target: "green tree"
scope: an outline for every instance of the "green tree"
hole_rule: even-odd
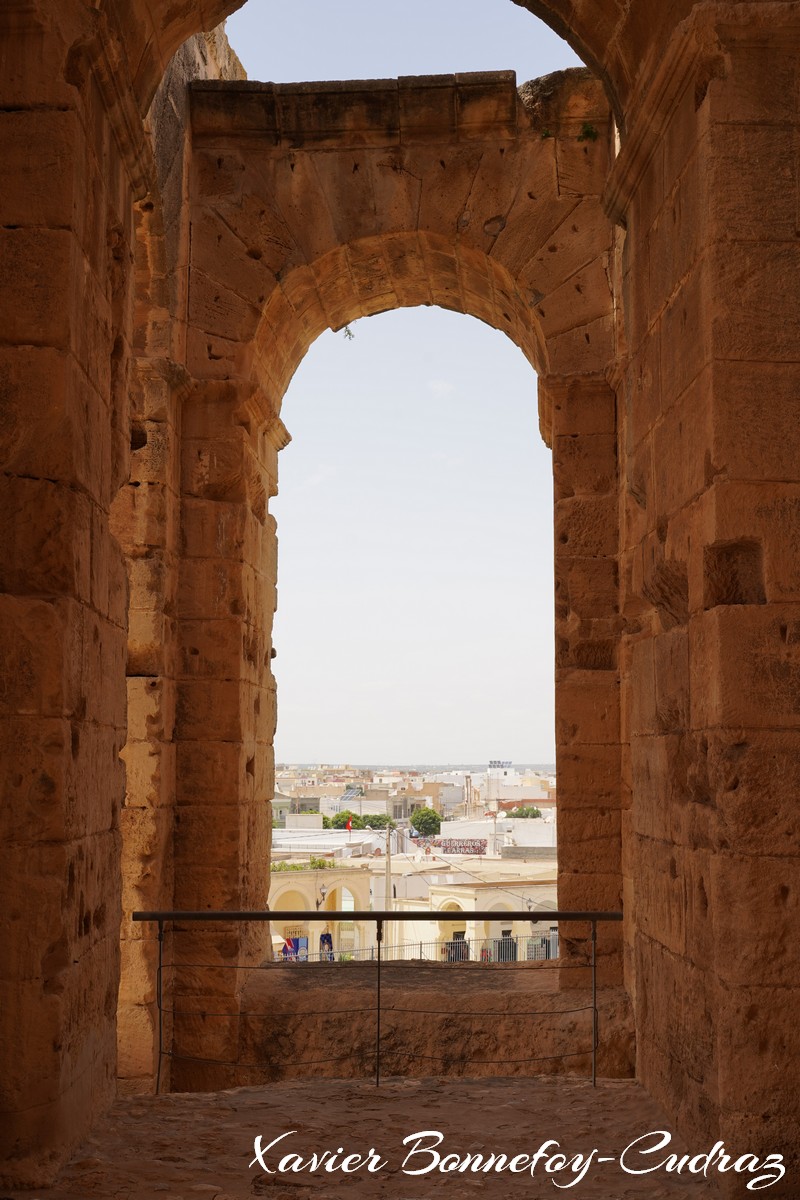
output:
[[[363,818],[365,827],[367,824],[374,829],[384,829],[388,827],[392,829],[396,829],[396,824],[394,820],[385,814],[368,814]]]
[[[343,829],[347,826],[348,819],[352,819],[352,829],[363,829],[365,823],[361,816],[346,810],[335,815],[332,819],[332,828],[337,829]]]
[[[515,809],[511,815],[515,818],[540,818],[542,815],[540,810],[534,806],[522,806],[522,807]]]
[[[423,807],[415,810],[410,819],[412,826],[421,836],[434,836],[439,834],[441,825],[441,819],[438,813],[432,808]]]

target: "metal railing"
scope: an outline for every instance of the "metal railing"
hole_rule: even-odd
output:
[[[513,935],[475,939],[448,937],[429,941],[403,942],[382,946],[380,951],[383,962],[468,962],[485,964],[496,964],[520,961],[547,961],[558,957],[558,926],[529,935]],[[315,951],[308,946],[293,947],[288,936],[284,947],[274,950],[273,961],[294,963],[335,962],[339,963],[377,961],[379,948],[377,942],[367,946],[343,945]],[[279,919],[281,914],[277,911],[274,916]]]
[[[204,1062],[237,1068],[267,1066],[263,1063],[222,1062],[179,1054],[164,1048],[164,1014],[236,1019],[257,1014],[235,1012],[182,1014],[164,1006],[164,971],[171,968],[195,970],[199,968],[259,971],[282,968],[283,956],[251,967],[222,963],[164,962],[164,925],[274,922],[298,924],[321,921],[318,911],[257,911],[224,912],[142,911],[131,914],[134,921],[156,923],[158,928],[157,1008],[158,1012],[158,1051],[156,1091],[160,1091],[163,1058]],[[591,1048],[512,1061],[516,1063],[591,1055],[591,1083],[596,1087],[599,1026],[597,972],[597,924],[622,921],[622,912],[546,912],[539,910],[535,921],[543,923],[585,923],[590,925],[587,960],[565,962],[553,957],[547,965],[557,969],[589,969],[591,973],[591,1004],[565,1009],[547,1009],[521,1012],[469,1012],[469,1017],[528,1016],[551,1016],[591,1012]],[[438,921],[443,919],[443,911],[326,911],[323,920],[336,923],[373,922],[376,928],[375,957],[361,962],[375,962],[375,1007],[348,1011],[373,1012],[376,1024],[374,1057],[376,1087],[381,1083],[382,966],[398,966],[400,960],[386,960],[384,942],[385,928],[393,922]],[[492,944],[504,943],[508,957],[497,960],[506,969],[539,969],[536,959],[512,957],[509,945],[514,938],[485,939]],[[446,964],[455,969],[468,961],[460,950],[420,964],[430,967]],[[503,922],[531,922],[530,911],[502,911]],[[468,912],[468,920],[495,922],[498,918],[498,910]],[[486,1064],[482,1059],[461,1059],[463,1064]],[[389,1011],[416,1014],[425,1011],[404,1008]],[[448,939],[444,946],[463,946],[460,940]],[[300,1016],[325,1016],[333,1013],[295,1013]],[[412,1058],[428,1058],[432,1056],[408,1054]]]

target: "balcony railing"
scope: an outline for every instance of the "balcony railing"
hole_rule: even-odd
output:
[[[158,1060],[156,1088],[159,1092],[163,1059],[182,1059],[233,1068],[268,1068],[269,1062],[222,1061],[183,1054],[164,1046],[165,1018],[187,1017],[236,1021],[243,1017],[264,1020],[272,1016],[324,1017],[335,1015],[335,1010],[289,1014],[246,1012],[190,1012],[165,1005],[165,974],[176,970],[253,971],[283,970],[291,962],[357,962],[374,965],[374,1002],[347,1013],[373,1017],[375,1022],[374,1067],[376,1085],[380,1085],[382,1061],[382,1020],[397,1013],[423,1015],[429,1010],[408,1007],[384,1009],[382,1001],[383,970],[402,964],[464,970],[468,964],[503,970],[590,970],[590,996],[586,1005],[514,1011],[516,1017],[535,1018],[588,1013],[591,1021],[591,1045],[553,1054],[513,1060],[533,1064],[547,1059],[591,1056],[591,1084],[596,1087],[599,1028],[597,973],[598,925],[622,920],[622,912],[536,912],[536,922],[546,927],[529,935],[470,940],[449,937],[439,942],[387,945],[385,933],[396,922],[436,922],[453,917],[441,911],[323,911],[182,912],[176,911],[134,912],[133,921],[156,923],[158,930],[157,1004],[158,1014]],[[375,944],[362,951],[337,949],[303,959],[279,949],[254,966],[164,959],[165,933],[180,934],[196,923],[207,924],[267,922],[301,925],[322,920],[330,924],[372,923],[375,927]],[[558,958],[558,923],[589,925],[588,937],[570,935],[571,957],[565,962]],[[469,921],[498,921],[498,910],[465,913]],[[531,922],[531,912],[502,912],[502,922]],[[492,1011],[472,1012],[462,1014],[480,1021],[511,1014]],[[489,1065],[489,1060],[461,1057],[458,1065]],[[318,1066],[318,1062],[298,1063],[294,1066]],[[410,1058],[420,1057],[436,1061],[430,1056],[409,1054]],[[583,956],[577,952],[582,942]]]
[[[283,947],[275,950],[274,961],[295,963],[334,962],[340,963],[377,961],[379,952],[383,962],[425,962],[459,963],[468,962],[487,964],[497,963],[545,961],[558,958],[558,925],[531,935],[513,935],[478,939],[456,938],[443,938],[427,941],[407,941],[381,946],[376,942],[368,946],[345,945],[342,938],[338,946],[314,951],[308,946],[294,946],[288,938]],[[281,913],[275,912],[276,919],[280,919]]]

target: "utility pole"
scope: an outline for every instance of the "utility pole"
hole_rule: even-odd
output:
[[[385,870],[386,910],[391,911],[393,907],[392,900],[391,844],[391,827],[387,823],[386,831]]]
[[[385,872],[385,905],[386,911],[393,911],[392,881],[391,856],[391,825],[387,823],[386,831]],[[388,926],[384,926],[384,934],[387,927]],[[388,948],[389,943],[388,941],[385,943]]]

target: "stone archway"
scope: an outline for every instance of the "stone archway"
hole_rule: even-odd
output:
[[[598,745],[619,757],[619,734],[612,716],[618,691],[613,624],[602,612],[574,612],[570,600],[570,572],[605,569],[611,581],[616,548],[614,403],[603,375],[614,354],[614,318],[608,273],[614,238],[599,200],[612,149],[612,122],[599,84],[581,70],[519,92],[510,73],[368,84],[298,86],[198,84],[192,89],[192,222],[187,363],[195,382],[184,406],[182,510],[186,551],[179,588],[181,660],[190,665],[178,683],[178,787],[189,805],[175,839],[175,872],[183,881],[187,907],[216,906],[218,893],[190,892],[198,875],[197,842],[184,836],[194,819],[230,826],[230,836],[203,844],[203,867],[239,895],[242,907],[254,906],[261,886],[250,865],[265,859],[267,832],[260,800],[271,778],[275,690],[269,667],[277,549],[268,500],[277,489],[277,452],[288,438],[277,413],[293,371],[321,330],[402,305],[436,304],[475,315],[507,333],[544,377],[541,419],[557,457],[558,569],[564,578],[557,688],[564,696],[588,689],[609,714],[608,724],[577,735],[561,720],[558,750],[580,760]],[[565,907],[617,907],[621,895],[619,809],[605,802],[592,819],[607,841],[607,861],[588,873],[579,846],[592,810],[586,794],[576,794],[572,819],[569,781],[561,793],[566,829],[560,875]],[[198,784],[197,762],[208,780],[236,752],[237,805]],[[619,978],[619,944],[606,943],[610,978]],[[180,779],[180,762],[192,762],[192,779]]]
[[[610,764],[619,753],[613,588],[616,577],[616,446],[614,398],[603,375],[613,358],[615,330],[610,279],[613,233],[599,201],[612,150],[611,115],[599,84],[581,70],[517,91],[512,74],[340,85],[297,86],[198,84],[192,90],[191,245],[187,365],[195,381],[183,408],[182,522],[186,556],[180,567],[181,652],[186,668],[178,681],[178,791],[196,798],[196,816],[188,806],[175,839],[175,870],[191,908],[214,904],[192,857],[198,843],[184,836],[195,820],[228,822],[231,836],[203,844],[204,864],[246,907],[257,904],[260,884],[247,865],[266,857],[267,832],[256,779],[270,780],[276,695],[269,666],[276,577],[275,529],[267,507],[277,488],[277,453],[288,437],[278,416],[284,392],[304,353],[323,329],[403,305],[434,304],[469,313],[508,333],[540,374],[541,425],[555,449],[560,632],[556,696],[559,754],[576,764],[601,749]],[[598,812],[566,782],[559,799],[565,831],[560,864],[563,907],[617,908],[621,897],[619,811],[607,798]],[[234,763],[238,802],[222,801],[204,783],[183,785],[179,763],[205,761],[204,778],[216,778],[216,758]],[[561,699],[589,691],[601,712],[582,729],[560,717]],[[587,871],[582,832],[590,825],[606,839],[608,858]],[[588,569],[608,580],[599,612],[578,581]],[[619,979],[619,943],[605,942],[609,979]],[[248,828],[247,855],[237,855],[234,828]]]

